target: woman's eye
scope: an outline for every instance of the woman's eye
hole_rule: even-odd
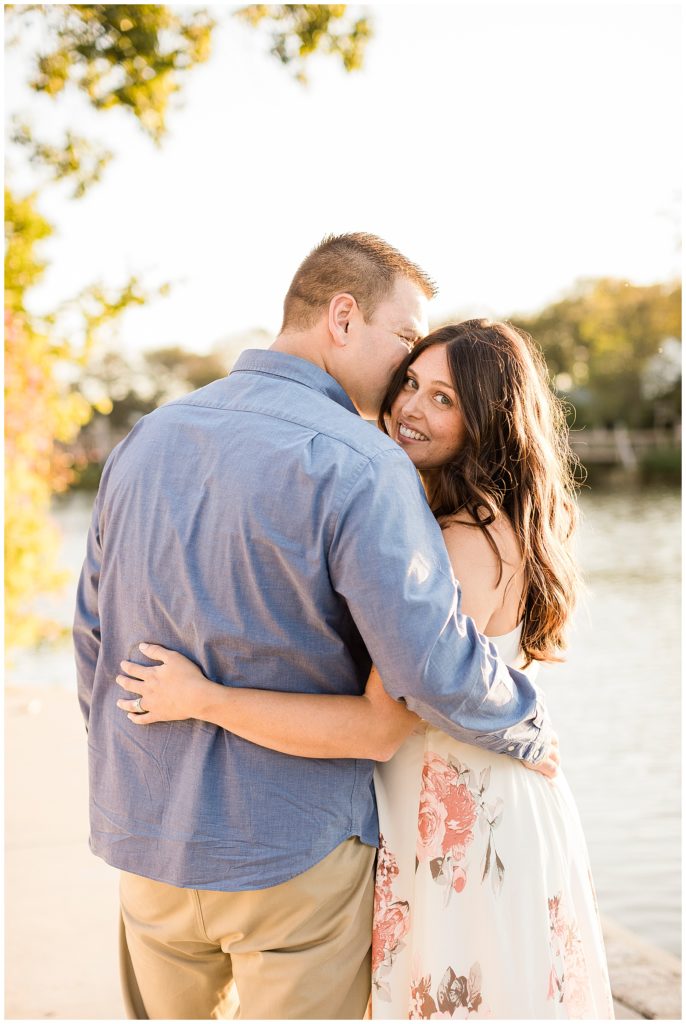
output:
[[[437,393],[436,397],[441,405],[448,406],[452,405],[452,402],[448,396],[443,393]]]
[[[405,378],[405,386],[412,389],[416,389],[416,382],[414,378],[409,376]]]

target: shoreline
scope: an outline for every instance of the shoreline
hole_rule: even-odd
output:
[[[6,912],[5,1019],[125,1019],[118,978],[118,872],[90,853],[88,846],[87,742],[75,692],[59,686],[8,686],[5,695],[6,777]],[[681,966],[678,958],[643,941],[605,916],[603,920],[617,1019],[679,1019]]]

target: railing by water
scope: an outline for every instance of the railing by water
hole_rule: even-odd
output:
[[[611,428],[586,428],[571,431],[570,436],[571,447],[584,465],[597,465],[618,466],[632,471],[638,468],[642,458],[657,451],[679,448],[681,443],[681,425],[670,430],[660,429],[638,430],[630,430],[625,426],[617,424]]]

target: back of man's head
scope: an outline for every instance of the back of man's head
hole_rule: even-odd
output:
[[[281,333],[307,331],[325,314],[332,298],[339,293],[348,293],[354,297],[365,320],[369,321],[379,303],[389,296],[398,277],[406,277],[417,285],[430,300],[436,293],[436,286],[424,271],[379,237],[366,233],[353,233],[327,236],[308,255],[297,270],[284,301],[284,316]]]

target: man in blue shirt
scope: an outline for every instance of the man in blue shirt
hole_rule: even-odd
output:
[[[373,660],[388,692],[433,724],[456,737],[549,769],[550,726],[530,680],[506,666],[459,609],[459,594],[443,542],[413,466],[403,451],[372,424],[392,373],[427,327],[427,304],[435,289],[424,272],[376,236],[355,234],[327,238],[303,261],[286,295],[282,330],[270,351],[245,351],[228,376],[141,419],[107,461],[95,506],[78,596],[74,631],[80,702],[88,730],[92,850],[122,872],[122,974],[128,1014],[139,1019],[229,1016],[230,982],[235,981],[242,1017],[300,1019],[362,1017],[369,995],[373,862],[378,830],[370,761],[309,759],[280,755],[198,720],[158,723],[142,731],[116,709],[116,698],[129,695],[114,683],[122,659],[144,662],[138,644],[148,638],[193,658],[208,676],[230,685],[313,693],[362,694]]]

